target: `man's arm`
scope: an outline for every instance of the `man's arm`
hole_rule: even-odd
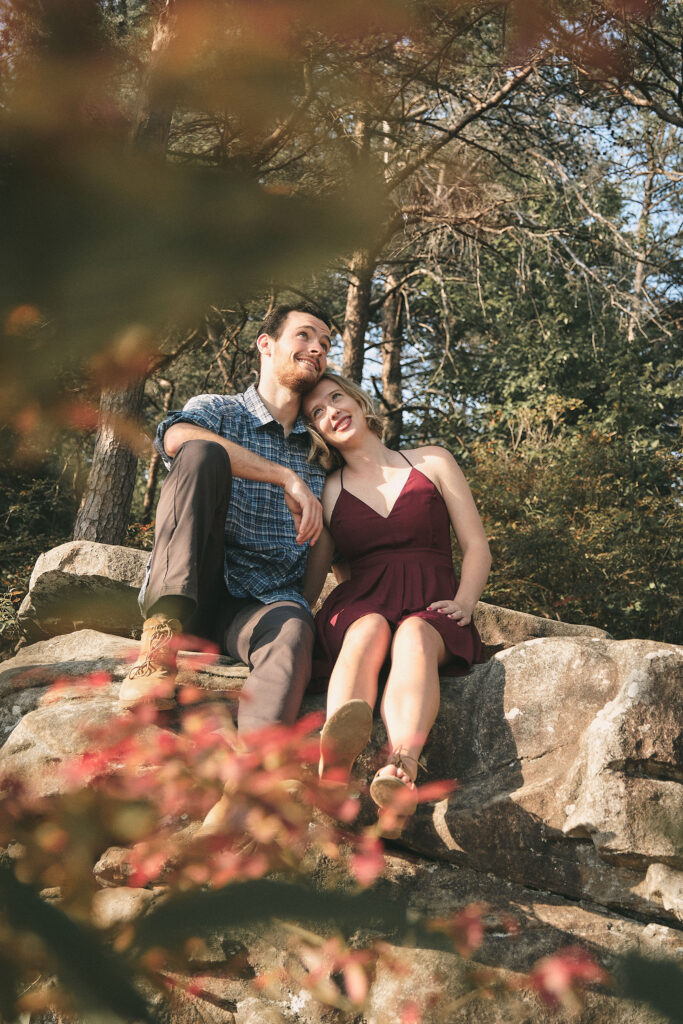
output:
[[[167,429],[163,438],[164,450],[169,457],[173,458],[183,443],[190,440],[202,440],[215,442],[224,447],[230,458],[233,475],[241,478],[267,482],[283,487],[285,502],[293,517],[297,532],[297,543],[302,544],[308,541],[313,545],[320,535],[322,528],[322,508],[320,503],[302,479],[291,469],[269,460],[205,428],[183,421],[174,424]]]

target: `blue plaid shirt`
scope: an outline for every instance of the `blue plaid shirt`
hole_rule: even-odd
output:
[[[297,545],[293,518],[285,503],[283,487],[270,483],[233,477],[230,503],[225,525],[225,552],[224,569],[226,585],[233,596],[253,598],[267,604],[284,600],[294,601],[308,608],[301,591],[309,544]],[[290,434],[285,437],[282,425],[271,416],[253,384],[246,392],[232,396],[218,395],[202,395],[191,398],[181,411],[173,412],[159,425],[154,443],[168,469],[172,461],[164,450],[163,441],[166,431],[177,422],[188,422],[207,429],[269,460],[290,468],[300,476],[316,496],[320,499],[326,474],[319,465],[307,462],[310,440],[301,414],[297,419]]]

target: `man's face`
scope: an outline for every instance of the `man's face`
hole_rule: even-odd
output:
[[[323,321],[309,314],[293,310],[287,316],[283,324],[279,338],[273,339],[263,334],[259,340],[263,360],[271,360],[269,371],[280,385],[300,394],[308,392],[317,382],[325,369],[331,342],[330,330]],[[261,339],[268,339],[267,343]]]

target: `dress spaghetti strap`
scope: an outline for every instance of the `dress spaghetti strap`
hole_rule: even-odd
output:
[[[400,454],[408,464],[412,467],[413,465],[404,453],[399,451],[398,454]]]

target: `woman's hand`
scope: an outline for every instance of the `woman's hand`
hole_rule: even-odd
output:
[[[434,602],[429,605],[427,610],[434,611],[438,611],[454,620],[461,626],[467,626],[471,621],[474,607],[460,600],[452,599],[454,600],[443,600]]]

